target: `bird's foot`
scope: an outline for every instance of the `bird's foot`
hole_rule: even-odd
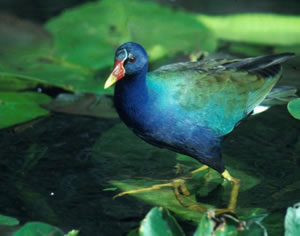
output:
[[[185,180],[183,179],[177,178],[179,179],[175,179],[168,183],[162,184],[157,184],[147,188],[144,188],[122,192],[114,196],[114,198],[120,197],[126,195],[141,193],[149,192],[152,191],[159,190],[166,187],[172,187],[174,190],[175,195],[179,202],[182,202],[180,195],[181,193],[186,196],[190,195],[190,193],[185,185]]]
[[[185,184],[185,180],[189,178],[190,177],[178,178],[174,179],[167,183],[161,184],[152,185],[151,187],[132,190],[122,192],[114,196],[114,198],[120,197],[126,195],[142,193],[154,191],[159,190],[166,187],[172,187],[176,198],[181,205],[190,209],[199,211],[204,212],[210,209],[210,208],[199,205],[194,203],[192,204],[187,204],[187,202],[182,199],[182,195],[189,196],[190,194]],[[240,185],[240,180],[231,176],[226,169],[222,174],[223,178],[228,181],[232,184],[232,188],[230,196],[229,204],[228,204],[227,208],[215,209],[215,214],[219,215],[227,213],[231,213],[234,214],[237,202],[238,193]],[[189,173],[189,175],[192,175],[208,168],[209,167],[205,165]],[[189,199],[184,199],[187,200]]]
[[[240,186],[240,179],[235,178],[231,176],[227,170],[225,170],[222,174],[222,176],[225,180],[230,182],[232,185],[232,189],[230,195],[230,199],[227,208],[223,208],[215,209],[215,213],[216,215],[220,215],[228,213],[231,214],[235,214],[235,210],[237,202],[238,194]],[[187,207],[194,210],[201,211],[201,212],[209,210],[209,208],[204,207],[197,204],[194,204],[190,205],[185,207]],[[204,166],[191,172],[189,173],[192,175],[209,168],[208,166],[204,165]]]

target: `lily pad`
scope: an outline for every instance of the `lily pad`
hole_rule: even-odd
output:
[[[300,98],[296,98],[298,99],[295,99],[289,102],[288,105],[288,110],[292,116],[296,119],[300,119]]]
[[[1,37],[0,76],[21,78],[61,87],[64,89],[79,92],[112,93],[112,89],[104,91],[103,86],[105,77],[97,74],[97,70],[109,68],[113,64],[114,50],[122,43],[128,41],[137,41],[144,45],[149,53],[151,61],[180,52],[190,51],[196,48],[208,51],[214,51],[217,44],[213,34],[201,23],[196,20],[193,16],[183,11],[175,11],[155,3],[144,1],[129,1],[105,0],[87,4],[68,10],[60,16],[50,20],[46,25],[47,30],[40,26],[20,19],[6,16],[0,18],[1,22],[0,27]],[[170,28],[177,28],[170,32]]]
[[[14,236],[56,236],[64,236],[64,233],[59,229],[55,227],[45,223],[39,222],[29,222],[31,223],[26,223],[23,227],[16,232],[11,235]]]
[[[40,104],[44,104],[50,102],[51,98],[44,94],[32,92],[0,92],[0,106],[1,114],[0,125],[0,129],[15,125],[16,124],[26,122],[39,117],[49,114],[49,111],[41,107],[40,108]]]
[[[283,15],[275,14],[250,13],[248,14],[237,14],[222,16],[217,16],[199,15],[196,17],[200,22],[205,24],[208,28],[212,30],[219,39],[234,41],[251,43],[269,45],[286,45],[299,44],[300,38],[300,31],[299,27],[300,23],[300,17],[298,16]]]
[[[213,34],[200,22],[194,19],[193,15],[187,13],[182,10],[175,11],[171,9],[149,1],[139,1],[135,0],[131,1],[119,0],[104,0],[93,3],[89,3],[74,9],[67,11],[60,16],[49,21],[46,26],[54,36],[57,53],[64,56],[65,60],[92,68],[97,69],[111,66],[113,62],[114,51],[118,45],[127,41],[133,41],[140,42],[148,51],[150,55],[150,59],[157,59],[167,55],[173,55],[178,52],[183,51],[188,51],[197,48],[204,50],[212,51],[216,49],[216,41]],[[177,29],[175,30],[168,30],[171,28]]]
[[[7,15],[0,15],[0,30],[1,34],[0,55],[0,90],[17,90],[26,89],[41,84],[45,86],[58,86],[66,90],[76,91],[87,90],[96,91],[100,86],[98,81],[94,79],[94,71],[81,65],[73,64],[67,61],[61,56],[56,54],[56,50],[53,46],[53,37],[48,31],[41,26],[18,18]]]
[[[166,210],[161,207],[156,207],[151,209],[151,211],[147,214],[145,218],[142,222],[139,231],[139,235],[142,236],[184,236],[184,234],[182,230],[173,216]]]
[[[72,230],[65,235],[67,236],[77,236],[79,234],[79,230]]]
[[[32,89],[37,87],[39,83],[39,81],[32,80],[20,77],[8,75],[4,75],[0,73],[0,91],[20,91],[28,89]]]
[[[15,218],[8,216],[0,215],[0,225],[3,226],[3,225],[8,226],[14,226],[19,224],[19,221]]]
[[[213,221],[209,219],[206,215],[205,215],[204,214],[194,234],[194,236],[209,236],[213,234],[214,230],[214,225],[215,225]]]

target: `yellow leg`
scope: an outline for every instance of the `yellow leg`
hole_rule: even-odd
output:
[[[188,206],[185,205],[180,196],[180,191],[183,195],[187,196],[191,194],[189,192],[185,184],[185,179],[187,178],[177,178],[179,179],[175,179],[168,183],[164,184],[159,184],[151,186],[151,187],[133,190],[128,191],[120,193],[114,196],[114,198],[120,197],[125,195],[148,192],[158,190],[162,188],[169,187],[173,187],[175,195],[178,201],[184,206],[193,209],[201,211],[204,211],[208,209],[206,208],[195,204]],[[240,186],[240,180],[231,176],[227,170],[226,170],[221,174],[224,179],[230,181],[232,184],[232,189],[231,191],[229,203],[227,208],[225,209],[216,209],[216,213],[219,214],[227,212],[234,212],[236,207],[238,194]],[[204,165],[200,168],[190,172],[191,175],[195,174],[204,170],[208,169],[209,167],[205,165]]]
[[[207,169],[210,168],[206,165],[203,165],[203,166],[189,173],[193,174],[192,175]]]
[[[227,207],[230,212],[234,212],[236,207],[237,201],[240,185],[240,179],[235,178],[231,176],[227,170],[226,170],[222,173],[222,177],[226,180],[230,181],[232,184],[232,188],[230,196],[230,198],[229,202],[228,207]]]
[[[219,214],[227,212],[235,212],[236,204],[237,206],[237,201],[240,185],[240,179],[235,178],[231,176],[229,172],[226,170],[221,174],[224,179],[228,181],[232,184],[232,188],[228,205],[229,206],[225,209],[216,209],[216,213]],[[207,165],[203,165],[202,167],[191,172],[189,172],[193,175],[194,174],[202,171],[209,168]],[[190,207],[196,209],[199,207],[195,206]],[[201,209],[202,211],[202,206]]]
[[[180,199],[180,190],[182,194],[186,196],[190,195],[190,193],[185,185],[185,179],[181,178],[177,178],[179,179],[175,179],[168,183],[164,184],[159,184],[151,186],[151,187],[134,190],[132,190],[120,193],[114,196],[114,198],[120,197],[126,195],[148,192],[158,190],[165,187],[172,187],[174,188],[174,192],[176,196],[177,199],[181,202],[182,202]],[[204,165],[202,167],[191,172],[189,173],[192,175],[199,172],[209,168],[208,166]]]
[[[114,198],[120,197],[126,195],[140,193],[148,192],[161,189],[161,188],[168,187],[173,187],[177,199],[180,199],[180,191],[186,196],[190,195],[189,191],[188,190],[184,184],[185,180],[183,179],[175,179],[170,182],[165,184],[159,184],[151,186],[151,187],[134,190],[132,190],[120,193],[114,196]],[[182,201],[180,200],[179,200],[180,202]]]

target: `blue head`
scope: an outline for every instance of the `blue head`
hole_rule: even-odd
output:
[[[129,77],[136,76],[140,74],[144,74],[147,72],[148,64],[148,57],[146,52],[144,48],[140,45],[136,43],[132,42],[128,42],[123,44],[116,50],[115,57],[115,63],[114,68],[111,74],[107,80],[105,84],[104,88],[108,88],[119,80],[123,78]]]

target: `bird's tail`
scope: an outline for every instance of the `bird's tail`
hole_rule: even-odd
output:
[[[281,69],[281,68],[280,64],[292,58],[296,55],[293,53],[280,53],[282,54],[277,54],[265,56],[252,57],[248,58],[241,59],[234,62],[229,62],[228,64],[224,64],[227,68],[231,68],[243,71],[246,71],[256,73],[261,75],[266,78],[271,77],[273,77],[280,73]]]
[[[270,108],[271,106],[278,105],[288,104],[289,102],[290,101],[298,97],[296,93],[297,93],[297,88],[292,86],[275,86],[270,92],[260,105],[254,108],[252,115],[258,114]]]
[[[270,92],[264,100],[261,105],[271,106],[276,105],[286,104],[290,101],[298,97],[296,93],[297,93],[297,88],[293,86],[275,86]]]

